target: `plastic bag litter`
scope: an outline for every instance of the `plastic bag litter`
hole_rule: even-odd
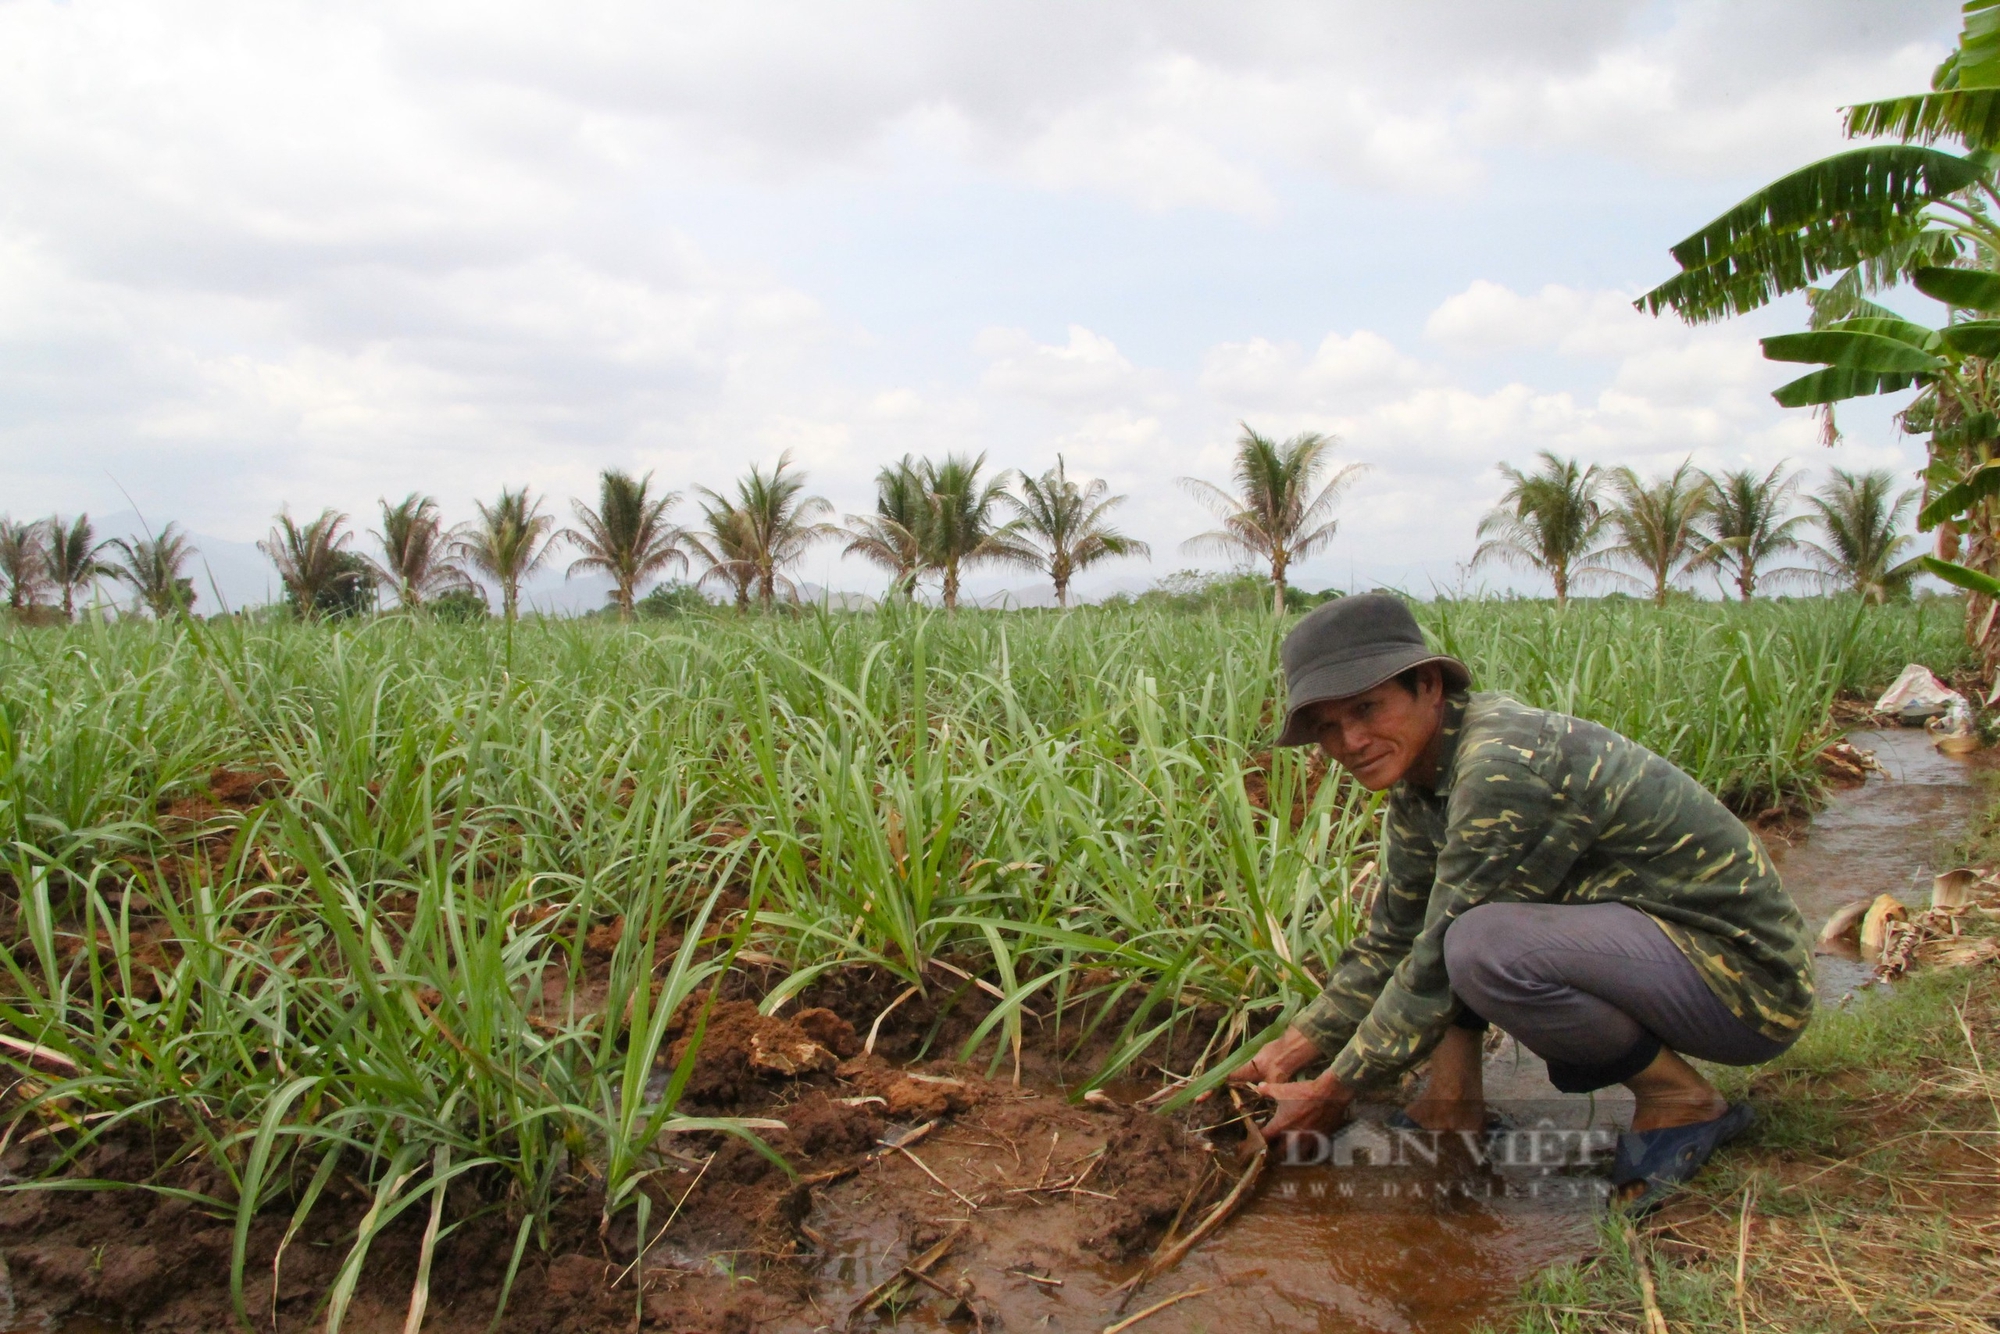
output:
[[[1943,718],[1933,718],[1926,724],[1934,744],[1941,750],[1950,754],[1964,754],[1980,748],[1974,724],[1974,718],[1968,702],[1962,697],[1954,695]]]
[[[1971,723],[1970,708],[1963,696],[1947,687],[1922,665],[1913,663],[1908,665],[1876,703],[1876,712],[1895,714],[1904,725],[1914,726],[1933,718],[1951,715],[1962,717],[1968,731]]]

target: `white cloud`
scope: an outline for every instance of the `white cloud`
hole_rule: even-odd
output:
[[[1051,406],[1074,409],[1105,405],[1126,399],[1158,396],[1157,377],[1139,372],[1111,340],[1080,325],[1070,325],[1066,345],[1039,345],[1024,329],[990,328],[981,332],[974,343],[975,351],[989,360],[981,382],[989,390],[1031,399]]]
[[[1956,21],[1950,0],[1438,2],[1422,7],[1260,0],[1235,5],[943,6],[884,0],[837,7],[786,0],[727,6],[609,0],[586,11],[506,0],[318,5],[93,2],[0,5],[0,198],[0,487],[22,512],[100,505],[113,477],[153,512],[232,536],[256,536],[278,504],[369,511],[377,495],[425,488],[459,511],[504,483],[579,495],[602,466],[656,467],[672,487],[724,479],[789,447],[843,509],[864,504],[874,469],[902,452],[984,448],[997,466],[1047,467],[1057,450],[1133,495],[1129,523],[1163,547],[1198,520],[1171,484],[1181,474],[1221,476],[1239,416],[1273,431],[1332,430],[1376,466],[1352,519],[1384,551],[1441,550],[1436,526],[1481,502],[1495,461],[1545,446],[1615,459],[1772,457],[1803,445],[1808,427],[1768,405],[1768,370],[1741,328],[1692,331],[1631,313],[1628,293],[1580,285],[1559,245],[1517,288],[1476,281],[1432,311],[1421,350],[1393,340],[1428,258],[1336,249],[1315,268],[1264,240],[1304,212],[1338,230],[1350,214],[1450,207],[1536,155],[1571,166],[1616,162],[1629,179],[1758,177],[1838,144],[1832,106],[1921,84]],[[909,201],[950,264],[960,211],[1023,236],[1018,263],[1059,276],[1022,295],[999,281],[931,307],[886,305],[907,328],[862,328],[851,294],[914,282],[868,215]],[[1203,284],[1346,293],[1365,274],[1337,333],[1208,303]],[[1069,228],[1110,220],[1137,240],[1092,304],[1060,287]],[[825,256],[765,256],[760,210],[809,216],[840,192],[861,202],[824,222]],[[947,348],[924,366],[892,364],[873,348]],[[1503,384],[1482,357],[1510,354]]]
[[[1216,346],[1208,353],[1201,376],[1202,387],[1224,404],[1291,412],[1302,410],[1341,411],[1407,391],[1409,387],[1435,378],[1436,372],[1400,351],[1378,334],[1362,329],[1350,335],[1331,333],[1309,354],[1297,345],[1260,339]]]
[[[1339,437],[1340,456],[1371,466],[1344,507],[1343,553],[1328,558],[1311,577],[1331,578],[1344,563],[1441,572],[1470,557],[1475,523],[1502,489],[1495,463],[1529,464],[1539,450],[1654,474],[1689,460],[1708,469],[1790,463],[1810,468],[1908,466],[1908,445],[1869,428],[1831,454],[1818,446],[1807,414],[1779,410],[1767,394],[1787,373],[1761,358],[1752,332],[1732,325],[1697,329],[1635,316],[1624,293],[1550,286],[1528,296],[1483,279],[1440,304],[1425,325],[1426,338],[1454,355],[1452,362],[1421,361],[1370,330],[1330,334],[1314,353],[1264,340],[1218,345],[1209,352],[1201,382],[1217,406],[1270,434],[1316,429]],[[1604,382],[1595,389],[1512,381],[1489,388],[1476,387],[1482,357],[1548,349],[1604,364]],[[1200,475],[1226,475],[1227,438],[1218,430],[1198,455]]]
[[[1769,173],[1840,147],[1838,106],[1925,88],[1956,27],[1954,7],[1947,4],[1792,3],[1730,4],[1706,0],[1667,10],[1667,21],[1597,50],[1584,65],[1534,78],[1479,78],[1464,123],[1467,132],[1486,142],[1533,141],[1552,147],[1582,147],[1608,156],[1693,175]]]
[[[1636,349],[1678,339],[1681,325],[1636,312],[1630,294],[1612,291],[1586,291],[1550,283],[1531,295],[1521,295],[1502,285],[1482,278],[1442,303],[1428,318],[1425,329],[1428,338],[1453,351],[1479,353],[1548,348],[1568,355],[1610,357],[1628,354]]]

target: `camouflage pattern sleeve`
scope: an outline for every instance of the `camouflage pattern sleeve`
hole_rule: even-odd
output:
[[[1384,805],[1382,846],[1378,856],[1380,881],[1366,930],[1343,951],[1322,995],[1301,1011],[1292,1023],[1326,1056],[1338,1054],[1370,1010],[1394,970],[1408,953],[1422,926],[1436,871],[1435,846],[1400,792]]]
[[[1460,1010],[1450,987],[1442,949],[1446,930],[1460,914],[1485,901],[1529,901],[1547,898],[1547,887],[1560,883],[1590,840],[1568,800],[1530,762],[1532,754],[1513,757],[1502,751],[1484,753],[1461,767],[1440,817],[1445,831],[1420,931],[1366,1015],[1333,1062],[1333,1073],[1350,1088],[1360,1089],[1398,1077],[1430,1051]]]

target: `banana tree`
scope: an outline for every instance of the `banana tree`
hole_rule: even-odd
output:
[[[1836,402],[1921,387],[1919,395],[1901,415],[1906,431],[1929,435],[1929,464],[1925,473],[1927,503],[1920,515],[1920,528],[1939,531],[1938,555],[1927,559],[1925,568],[1974,593],[1967,629],[1969,641],[1980,648],[1989,670],[2000,660],[2000,645],[1993,633],[1996,607],[2000,607],[2000,504],[2000,386],[1993,368],[2000,346],[2000,294],[2000,274],[1975,269],[1923,267],[1912,274],[1917,290],[1973,317],[1933,328],[1910,321],[1871,303],[1862,303],[1866,314],[1824,322],[1809,331],[1761,339],[1764,356],[1775,361],[1816,364],[1822,367],[1775,389],[1772,396],[1781,406],[1825,408]]]
[[[1994,634],[2000,609],[2000,541],[1995,535],[2000,523],[2000,413],[1996,413],[1993,361],[1970,358],[1952,395],[1929,391],[1902,414],[1911,427],[1931,431],[1931,460],[1925,474],[1927,500],[1918,517],[1920,531],[1938,533],[1936,555],[1923,557],[1923,565],[1936,576],[1969,592],[1968,640],[1981,649],[1983,665],[1990,672],[2000,663],[2000,635]],[[1947,284],[1954,305],[1986,314],[2000,313],[2000,274],[1951,270]],[[1979,330],[2000,330],[2000,320],[1974,321],[1953,325],[1962,346],[1985,344],[1987,359],[2000,354],[2000,339]]]
[[[1824,368],[1780,388],[1774,396],[1785,406],[1812,406],[1821,413],[1827,444],[1837,439],[1831,406],[1841,400],[1923,386],[1900,420],[1906,432],[1930,435],[1924,523],[1941,535],[1934,572],[1972,590],[1965,630],[1992,668],[2000,658],[1993,632],[1999,590],[1966,583],[1975,574],[1991,581],[2000,562],[2000,503],[1992,490],[1979,491],[1947,514],[1936,509],[1960,484],[1982,475],[1995,456],[1996,423],[1989,360],[2000,351],[2000,309],[2000,192],[2000,0],[1968,0],[1958,46],[1933,74],[1931,92],[1849,107],[1846,128],[1850,138],[1897,138],[1839,153],[1773,182],[1671,248],[1681,271],[1634,303],[1648,313],[1672,312],[1693,324],[1751,311],[1789,293],[1806,292],[1813,307],[1810,332],[1763,340],[1767,357],[1818,363]],[[1928,330],[1868,301],[1866,294],[1907,282],[1975,318]],[[1962,153],[1934,147],[1941,140],[1955,141]]]
[[[1934,71],[1932,92],[1849,107],[1846,130],[1851,138],[1896,138],[1902,142],[1869,145],[1828,157],[1768,184],[1670,249],[1682,271],[1636,300],[1639,309],[1656,314],[1668,309],[1693,324],[1741,314],[1838,274],[1828,294],[1854,297],[1910,280],[1918,269],[1971,261],[1985,267],[2000,253],[1994,150],[2000,148],[2000,0],[1971,0],[1963,6],[1964,26],[1957,49]],[[1952,139],[1968,150],[1957,154],[1931,146],[1941,139]]]

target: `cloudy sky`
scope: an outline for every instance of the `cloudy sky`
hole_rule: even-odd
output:
[[[673,489],[717,485],[788,448],[841,513],[868,508],[875,468],[905,452],[984,451],[996,467],[1098,474],[1131,498],[1121,518],[1156,554],[1094,581],[1143,581],[1193,562],[1178,547],[1205,519],[1174,479],[1225,476],[1235,426],[1338,434],[1342,459],[1367,463],[1331,553],[1299,574],[1304,585],[1456,586],[1502,462],[1548,448],[1606,463],[1915,468],[1882,412],[1848,414],[1849,439],[1831,452],[1766,396],[1788,373],[1758,358],[1755,336],[1797,324],[1796,307],[1697,331],[1633,314],[1629,298],[1671,273],[1666,247],[1768,178],[1840,147],[1837,106],[1923,87],[1958,26],[1951,0],[1593,0],[1494,4],[1489,0],[1016,3],[348,3],[0,0],[0,511],[131,510],[225,539],[254,540],[278,508],[348,510],[367,528],[380,496],[429,491],[457,518],[505,485],[530,484],[566,507],[606,466],[651,471]],[[842,588],[880,585],[826,552],[803,575]]]

